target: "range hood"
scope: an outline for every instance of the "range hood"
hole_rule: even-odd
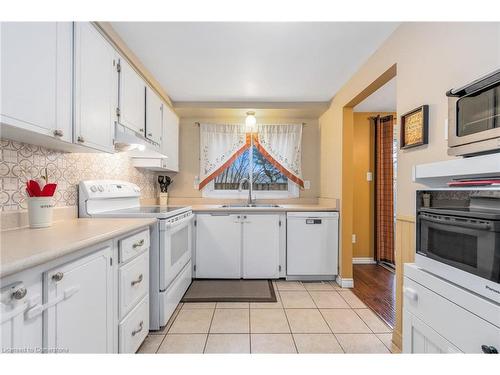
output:
[[[118,123],[115,123],[115,131],[114,146],[117,151],[131,151],[129,150],[147,151],[159,154],[160,152],[160,146],[154,142],[146,138],[141,134],[134,131]]]

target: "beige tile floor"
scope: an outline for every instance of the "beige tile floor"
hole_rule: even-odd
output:
[[[290,281],[275,281],[274,285],[278,301],[274,303],[185,303],[179,305],[169,322],[161,331],[151,332],[137,353],[377,353],[396,353],[400,351],[391,342],[392,330],[358,298],[349,290],[340,288],[335,282],[323,282],[305,283]]]

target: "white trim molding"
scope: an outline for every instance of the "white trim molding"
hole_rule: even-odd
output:
[[[373,258],[369,257],[354,257],[356,258],[352,258],[352,264],[377,264],[377,263]]]
[[[342,278],[339,274],[336,279],[337,284],[341,287],[344,288],[353,288],[354,286],[354,282],[353,278]]]

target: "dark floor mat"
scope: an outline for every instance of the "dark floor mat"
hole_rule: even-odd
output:
[[[194,280],[183,297],[182,302],[276,302],[277,300],[272,281],[268,280],[211,280]]]

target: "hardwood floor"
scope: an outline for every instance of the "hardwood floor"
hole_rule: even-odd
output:
[[[353,271],[354,284],[353,293],[357,296],[367,305],[388,324],[394,328],[395,316],[395,274],[387,269],[379,265],[361,264],[354,264]]]

